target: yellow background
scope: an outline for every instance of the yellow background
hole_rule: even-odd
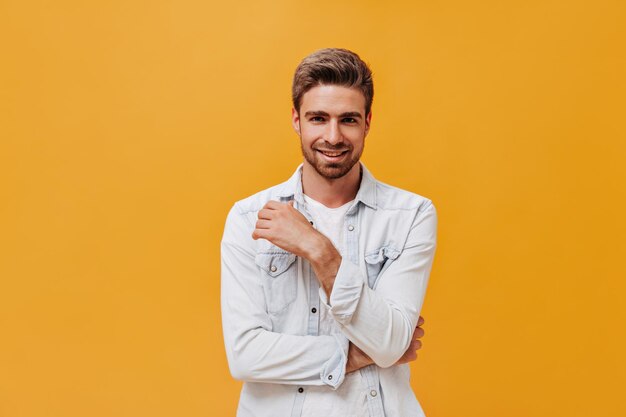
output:
[[[219,311],[219,246],[225,215],[233,202],[288,178],[301,160],[298,138],[290,127],[290,88],[292,73],[301,58],[320,47],[337,46],[356,50],[372,67],[375,78],[373,121],[363,160],[378,179],[427,196],[437,204],[440,225],[438,250],[423,313],[426,319],[424,346],[412,368],[414,389],[429,417],[542,416],[625,416],[625,377],[626,209],[625,48],[626,7],[624,1],[331,1],[295,2],[123,1],[86,2],[0,0],[0,417],[234,416],[240,383],[231,379],[224,354]]]

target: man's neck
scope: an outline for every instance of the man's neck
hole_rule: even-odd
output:
[[[304,194],[330,208],[340,207],[355,198],[359,188],[361,180],[361,169],[360,162],[355,164],[347,174],[342,177],[334,179],[329,179],[322,176],[309,164],[305,161],[303,165],[302,174],[302,188]]]

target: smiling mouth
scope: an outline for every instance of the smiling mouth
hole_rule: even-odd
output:
[[[348,152],[348,150],[338,151],[327,151],[316,149],[318,150],[315,150],[319,152],[325,156],[330,158],[334,158],[339,157]]]

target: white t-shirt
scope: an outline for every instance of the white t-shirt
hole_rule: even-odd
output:
[[[334,391],[328,387],[310,387],[304,402],[302,416],[347,417],[353,417],[369,416],[367,405],[367,389],[361,380],[361,373],[357,371],[346,375],[344,380],[338,389]],[[307,211],[311,216],[316,229],[330,239],[333,244],[342,256],[344,252],[344,243],[343,238],[345,214],[355,201],[353,200],[337,208],[330,208],[304,194]],[[328,335],[341,332],[338,326],[328,312],[328,308],[324,303],[320,303],[319,335]]]

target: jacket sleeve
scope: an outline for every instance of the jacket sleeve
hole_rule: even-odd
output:
[[[437,214],[432,202],[428,201],[416,214],[410,229],[405,245],[400,254],[394,261],[388,260],[389,265],[384,267],[378,278],[375,291],[368,286],[358,267],[346,258],[342,259],[329,300],[322,289],[319,296],[328,306],[333,317],[349,340],[358,346],[380,367],[388,367],[394,365],[408,348],[419,317],[433,261],[436,244]]]
[[[245,381],[301,385],[328,385],[334,390],[343,382],[347,360],[348,340],[343,334],[333,335],[295,335],[273,332],[271,320],[267,313],[264,293],[258,267],[255,262],[255,250],[254,241],[251,236],[253,228],[245,214],[240,214],[236,203],[228,214],[221,243],[221,301],[222,323],[226,351],[230,372],[234,378]]]

